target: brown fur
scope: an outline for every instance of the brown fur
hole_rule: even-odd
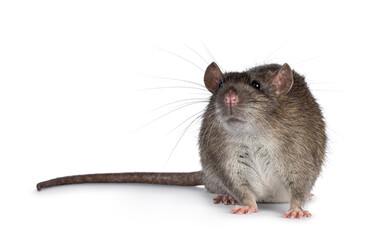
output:
[[[270,175],[281,180],[284,186],[290,194],[291,209],[302,208],[320,172],[324,158],[326,142],[325,126],[319,106],[310,92],[302,76],[293,71],[293,84],[287,93],[278,96],[279,92],[273,82],[274,77],[281,68],[280,65],[273,64],[256,67],[241,73],[226,73],[221,76],[221,88],[217,84],[205,113],[200,132],[199,144],[203,174],[203,181],[207,189],[211,192],[219,194],[227,194],[232,196],[243,205],[254,205],[256,201],[265,201],[280,202],[279,197],[265,194],[265,199],[261,199],[256,196],[259,191],[251,181],[262,180],[262,169],[272,169]],[[238,92],[239,103],[235,106],[225,106],[222,99],[227,92],[233,90]],[[251,86],[254,80],[258,81],[261,86],[259,90]],[[257,151],[264,152],[260,155]],[[231,116],[235,120],[230,120]]]

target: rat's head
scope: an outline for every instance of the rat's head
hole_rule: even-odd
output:
[[[259,67],[240,73],[236,72],[222,73],[217,64],[213,62],[207,67],[204,77],[205,86],[213,95],[211,99],[210,107],[215,113],[218,119],[228,131],[237,133],[239,132],[248,133],[269,127],[268,119],[273,115],[276,108],[278,99],[289,92],[293,84],[293,73],[288,64],[281,65],[272,64]]]

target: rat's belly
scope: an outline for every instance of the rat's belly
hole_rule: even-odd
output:
[[[250,144],[246,146],[243,144],[240,146],[236,145],[236,161],[235,166],[241,173],[241,178],[248,183],[258,202],[271,202],[275,203],[282,202],[289,202],[291,197],[289,187],[279,173],[275,159],[269,154],[268,147],[257,144]]]
[[[269,160],[263,159],[256,161],[259,163],[255,163],[255,169],[257,169],[256,173],[249,175],[251,179],[249,179],[250,185],[252,190],[256,196],[256,200],[259,202],[272,202],[274,203],[289,202],[291,194],[289,189],[287,185],[280,176],[273,164]]]

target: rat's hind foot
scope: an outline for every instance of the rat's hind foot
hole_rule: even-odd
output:
[[[249,214],[258,212],[257,205],[255,206],[235,206],[231,211],[232,214],[238,214],[240,215],[245,214]]]
[[[304,210],[296,208],[297,209],[291,209],[285,213],[284,213],[283,217],[285,218],[289,218],[293,219],[295,218],[302,219],[304,216],[309,218],[310,217],[312,216],[309,211]]]
[[[223,194],[218,196],[213,199],[214,203],[214,204],[218,204],[222,202],[225,205],[233,204],[238,203],[233,197],[227,194]]]

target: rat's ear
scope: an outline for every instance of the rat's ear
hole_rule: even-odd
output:
[[[276,89],[276,93],[278,96],[281,95],[288,93],[291,89],[293,85],[294,81],[293,77],[293,73],[290,67],[286,62],[283,66],[274,73],[272,83],[275,85]]]
[[[214,92],[223,75],[217,64],[214,62],[212,62],[207,68],[205,72],[204,78],[204,82],[206,87],[210,92]]]

